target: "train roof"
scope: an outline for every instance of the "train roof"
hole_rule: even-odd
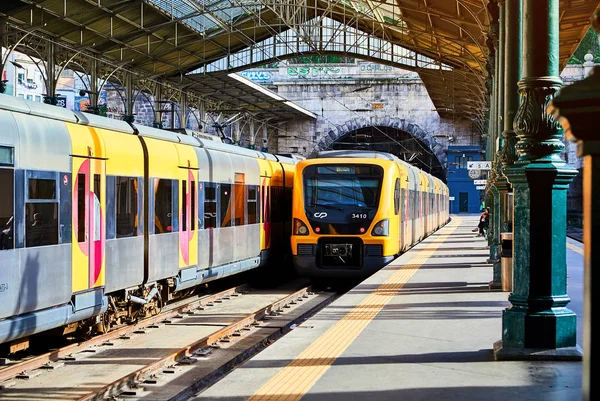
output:
[[[0,109],[43,117],[61,121],[68,122],[130,134],[137,134],[144,137],[185,144],[192,146],[255,158],[292,164],[298,163],[296,158],[271,154],[224,143],[221,138],[203,133],[198,133],[188,129],[168,130],[155,128],[137,124],[130,124],[122,120],[114,119],[89,113],[76,111],[43,103],[35,102],[0,93]]]
[[[385,152],[361,150],[333,150],[329,151],[322,151],[313,156],[309,157],[308,161],[313,163],[318,162],[318,159],[324,159],[328,158],[332,159],[341,158],[354,158],[373,159],[393,161],[406,166],[409,170],[423,174],[428,180],[437,180],[441,182],[439,179],[411,164],[398,158],[398,157],[392,154]]]
[[[323,151],[319,152],[314,156],[309,157],[309,159],[320,158],[362,158],[381,159],[393,161],[398,161],[399,159],[395,156],[389,153],[383,152],[374,151],[356,150],[333,150],[331,151]]]
[[[37,102],[29,101],[5,94],[0,94],[0,108],[16,112],[33,115],[59,120],[69,122],[78,123],[79,121],[77,115],[72,111],[64,108]]]

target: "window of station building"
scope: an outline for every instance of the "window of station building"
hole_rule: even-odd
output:
[[[461,169],[467,169],[467,162],[473,160],[473,157],[471,156],[455,156],[456,168]]]
[[[247,198],[248,220],[248,224],[254,224],[258,223],[258,219],[257,212],[258,211],[257,204],[257,186],[248,186],[247,191]]]
[[[26,227],[25,234],[25,247],[35,247],[53,245],[58,244],[58,202],[56,194],[56,179],[36,178],[28,178],[28,193],[25,208]]]
[[[14,249],[14,169],[0,168],[0,188],[3,188],[0,192],[0,250]],[[2,161],[2,149],[0,146],[0,161]],[[2,265],[2,259],[0,256],[0,265]]]
[[[172,180],[166,179],[155,179],[155,213],[154,217],[155,229],[154,234],[162,234],[172,232],[173,228],[172,227],[173,220],[172,216],[173,208],[173,185]]]
[[[235,221],[234,225],[237,226],[246,225],[246,202],[245,179],[245,175],[241,173],[236,173],[235,175],[234,198],[235,196],[234,222]]]
[[[217,215],[216,192],[216,184],[212,183],[205,183],[205,187],[204,191],[205,195],[204,204],[204,228],[207,229],[212,228],[216,228]]]
[[[232,198],[231,194],[232,184],[220,184],[219,186],[220,200],[219,198],[220,206],[219,208],[220,212],[219,219],[221,223],[219,227],[228,227],[232,226],[232,218],[231,214],[232,210]]]
[[[137,236],[138,215],[138,184],[136,178],[128,177],[116,177],[116,238]]]

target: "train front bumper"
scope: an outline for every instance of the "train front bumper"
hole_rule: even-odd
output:
[[[297,273],[302,276],[317,277],[345,277],[349,278],[360,277],[365,277],[375,272],[396,258],[396,255],[391,255],[385,256],[383,252],[383,245],[379,244],[362,244],[362,240],[358,243],[349,239],[344,240],[343,238],[334,239],[333,238],[325,243],[313,244],[297,244],[296,255],[292,256],[293,265]],[[343,249],[349,245],[352,245],[353,259],[349,259],[348,255],[342,254],[341,262],[333,263],[340,248]]]

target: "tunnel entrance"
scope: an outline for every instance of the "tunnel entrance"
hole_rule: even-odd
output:
[[[446,176],[444,167],[431,149],[429,141],[425,137],[423,140],[419,139],[407,132],[394,127],[380,126],[370,126],[356,129],[351,131],[335,140],[329,147],[333,150],[365,150],[378,151],[390,153],[395,155],[402,160],[415,166],[446,182]]]

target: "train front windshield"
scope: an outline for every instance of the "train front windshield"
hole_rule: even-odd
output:
[[[370,165],[322,165],[320,166],[309,166],[304,170],[305,196],[305,205],[310,208],[321,206],[334,206],[354,208],[377,208],[383,175],[382,167]]]

